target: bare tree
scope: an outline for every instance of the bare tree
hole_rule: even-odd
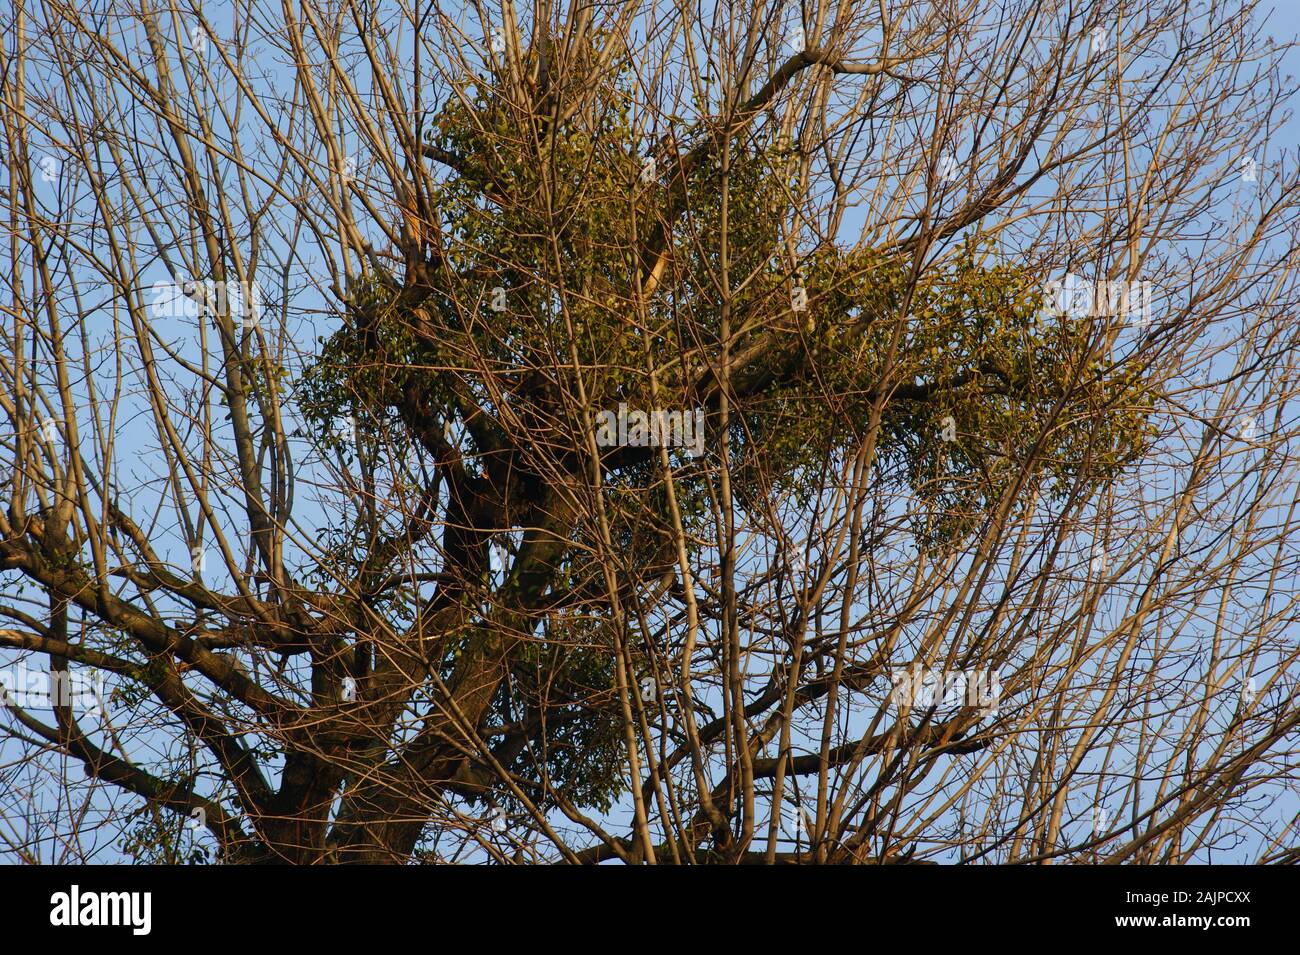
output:
[[[1283,52],[1252,3],[987,3],[409,5],[404,0],[106,6],[14,0],[0,69],[8,334],[1,352],[0,675],[0,833],[13,859],[186,861],[771,863],[1295,861],[1297,796],[1297,164],[1273,143],[1288,121]]]

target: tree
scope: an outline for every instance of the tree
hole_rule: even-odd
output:
[[[11,336],[3,354],[7,512],[0,520],[0,660],[56,694],[11,692],[3,746],[10,846],[22,857],[94,858],[107,832],[120,853],[147,860],[252,862],[560,861],[816,863],[1279,860],[1294,854],[1296,701],[1293,570],[1296,171],[1267,152],[1289,89],[1259,20],[1223,5],[1090,6],[856,4],[762,8],[378,7],[349,0],[290,9],[240,1],[213,21],[200,8],[89,15],[58,3],[14,8],[3,75]]]

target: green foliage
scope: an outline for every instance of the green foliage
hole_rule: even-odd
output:
[[[800,248],[794,264],[782,228],[788,206],[787,153],[761,134],[744,134],[729,145],[725,176],[720,150],[704,151],[685,179],[683,223],[673,230],[664,282],[651,297],[641,295],[645,243],[674,201],[674,180],[643,174],[648,146],[634,142],[631,82],[617,79],[602,88],[597,107],[535,137],[520,132],[518,116],[485,85],[448,104],[436,120],[432,144],[459,161],[431,194],[438,234],[419,269],[401,276],[371,271],[353,286],[343,327],[327,341],[301,390],[311,414],[324,422],[348,410],[414,432],[441,435],[446,422],[474,423],[464,438],[469,456],[508,449],[511,469],[539,476],[567,471],[580,476],[590,422],[576,410],[575,362],[592,409],[714,407],[724,308],[717,281],[724,264],[722,205],[727,209],[725,264],[733,291],[726,304],[737,394],[729,440],[737,495],[744,501],[777,489],[810,499],[824,469],[866,441],[874,407],[880,410],[873,478],[898,490],[923,546],[959,542],[976,531],[1026,460],[1038,461],[1026,483],[1057,492],[1074,481],[1101,482],[1140,452],[1149,436],[1143,410],[1151,405],[1139,379],[1110,373],[1092,323],[1039,320],[1038,276],[1021,264],[985,264],[987,253],[970,242],[944,267],[912,276],[910,258],[825,244]],[[608,806],[619,790],[622,742],[607,704],[611,658],[605,643],[573,640],[571,631],[520,642],[509,683],[496,700],[501,722],[546,712],[548,748],[517,753],[514,769],[526,778],[546,777],[578,804]],[[652,576],[663,566],[668,506],[657,459],[611,460],[605,495],[613,531],[631,566]],[[702,473],[719,444],[710,434],[704,463],[676,460],[674,488],[691,531],[708,524],[708,488]],[[576,548],[554,566],[556,591],[600,578]],[[466,647],[463,634],[444,641],[446,673]],[[796,285],[807,289],[807,311],[791,308]],[[579,523],[567,529],[575,543],[591,529]],[[497,288],[504,290],[504,310],[492,308]]]
[[[539,736],[539,742],[525,745],[508,768],[523,780],[548,780],[555,791],[574,804],[607,812],[626,786],[620,770],[625,755],[614,691],[613,657],[600,637],[601,622],[569,617],[548,621],[544,640],[526,642],[520,647],[510,678],[498,700],[502,723],[540,719],[546,720],[546,731]],[[535,801],[549,806],[552,802],[539,787],[528,795]]]

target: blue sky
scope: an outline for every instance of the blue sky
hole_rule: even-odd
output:
[[[317,341],[335,327],[320,280],[326,271],[323,253],[305,247],[292,262],[292,281],[282,289],[270,288],[263,307],[276,310],[292,292],[289,342],[280,343],[277,355],[293,374],[314,351]],[[128,401],[121,406],[132,415],[142,415],[138,426],[129,415],[120,425],[117,451],[119,487],[137,516],[160,508],[168,498],[169,486],[151,453],[155,437],[148,428],[142,405]],[[175,348],[178,356],[198,364],[205,351],[203,323],[197,321],[197,310],[164,291],[153,293],[157,283],[169,283],[183,274],[184,250],[173,249],[171,258],[140,263],[139,288],[150,291],[148,299],[166,344]],[[329,484],[348,471],[348,463],[334,458],[336,450],[327,446],[319,459],[315,447],[320,437],[303,424],[294,444],[302,469],[297,490],[299,507],[296,512],[301,551],[307,552],[330,535],[330,521],[317,500],[330,497]],[[181,574],[189,571],[191,547],[199,517],[191,507],[182,518],[165,518],[155,538],[163,554]],[[142,754],[151,750],[182,767],[190,756],[179,742],[153,736],[132,740]],[[1300,146],[1300,128],[1293,119],[1259,159],[1262,169]],[[1269,17],[1271,32],[1279,38],[1300,35],[1300,8],[1279,5]],[[119,318],[104,310],[89,328],[91,354],[112,335]],[[1289,818],[1300,806],[1293,791],[1281,794],[1265,811],[1279,818]],[[205,571],[211,584],[229,586],[230,580],[213,554]],[[80,779],[80,769],[48,756],[45,761],[50,771]],[[41,787],[33,802],[53,812],[58,798],[52,789]],[[90,853],[103,862],[122,857],[112,845],[96,845]],[[764,566],[771,556],[758,547],[746,558],[755,572]],[[196,384],[177,375],[178,401],[188,400]],[[630,807],[623,805],[615,811],[615,831],[626,831]],[[12,741],[0,742],[0,765],[6,764],[17,752]],[[1092,824],[1086,801],[1072,823],[1078,827]],[[108,801],[100,794],[90,799],[91,813],[107,810]],[[241,526],[238,512],[220,514],[217,523],[227,519],[232,527]],[[866,711],[854,715],[847,731],[866,724]],[[268,67],[261,80],[274,87],[274,68]],[[1290,51],[1291,71],[1300,73],[1296,51]],[[11,858],[0,845],[0,860]],[[291,238],[282,236],[279,241],[287,248]],[[363,178],[369,173],[364,166],[356,171]],[[1165,473],[1155,479],[1168,481],[1172,475]],[[889,687],[882,683],[878,693],[883,694]],[[22,785],[40,781],[27,778]],[[48,851],[58,852],[52,841]],[[467,807],[468,814],[482,809]]]

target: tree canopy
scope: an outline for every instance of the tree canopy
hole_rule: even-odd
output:
[[[229,22],[134,11],[100,25],[57,4],[19,13],[8,55],[29,68],[3,76],[13,329],[3,352],[7,513],[0,521],[0,570],[18,589],[0,601],[0,660],[108,675],[105,712],[93,719],[56,700],[50,721],[11,698],[2,756],[14,781],[37,769],[46,747],[79,763],[118,852],[142,860],[256,862],[552,861],[601,862],[1183,861],[1247,841],[1232,814],[1286,782],[1296,736],[1292,499],[1295,170],[1279,164],[1228,217],[1222,171],[1268,138],[1287,88],[1254,20],[1160,3],[1142,14],[1024,3],[1004,19],[907,3],[806,9],[796,41],[781,9],[472,8],[478,36],[449,8],[373,10],[348,0],[291,11],[238,2]],[[1256,858],[1273,858],[1295,820],[1253,838]],[[45,194],[39,151],[58,154],[62,193]],[[98,76],[93,99],[54,80]]]

